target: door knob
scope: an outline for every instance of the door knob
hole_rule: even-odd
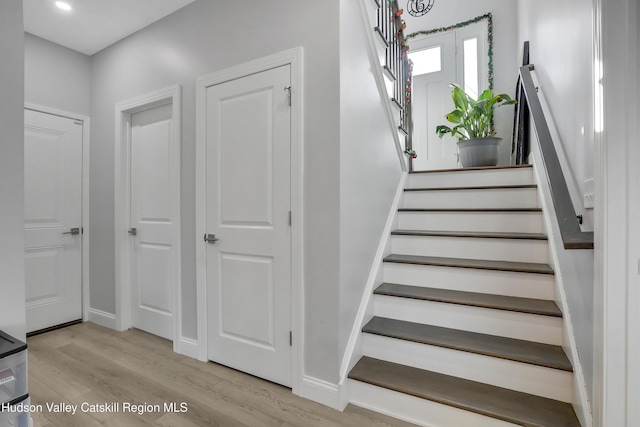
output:
[[[77,235],[81,234],[80,233],[80,228],[76,228],[78,227],[74,228],[71,228],[70,231],[66,232],[63,232],[62,234]]]
[[[136,236],[137,234],[137,229],[135,228],[130,228],[132,229],[128,230],[128,234],[133,235],[131,236]]]
[[[218,241],[219,239],[215,237],[215,234],[205,234],[204,237],[204,241],[208,243],[214,243]]]

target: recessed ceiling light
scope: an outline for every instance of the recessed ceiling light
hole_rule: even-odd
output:
[[[69,4],[61,1],[56,1],[56,3],[55,3],[57,7],[65,11],[70,11],[72,8]]]

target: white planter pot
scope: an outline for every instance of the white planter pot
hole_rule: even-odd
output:
[[[486,137],[482,138],[476,138],[467,140],[459,141],[458,146],[460,157],[460,162],[463,168],[489,166],[496,166],[498,162],[498,149],[501,138],[495,137]]]

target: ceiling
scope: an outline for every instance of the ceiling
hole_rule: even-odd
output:
[[[63,0],[72,7],[72,11],[63,11],[55,5],[56,0],[23,0],[24,18],[24,27],[26,32],[77,51],[87,55],[91,55],[187,5],[195,0]]]

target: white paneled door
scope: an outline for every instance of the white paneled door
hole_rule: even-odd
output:
[[[291,198],[290,180],[291,120],[289,100],[290,66],[286,65],[208,87],[206,91],[206,229],[207,327],[208,359],[287,386],[291,386],[291,241],[290,220]]]
[[[130,147],[131,151],[131,199],[130,234],[132,243],[131,256],[132,326],[173,341],[173,318],[174,284],[176,280],[173,240],[172,192],[169,190],[179,171],[173,170],[170,155],[172,131],[172,103],[135,113],[131,115]]]
[[[450,84],[457,81],[455,54],[456,44],[455,34],[451,32],[432,37],[425,41],[420,47],[426,56],[427,64],[423,71],[413,77],[413,111],[414,129],[413,144],[419,156],[413,160],[413,170],[441,169],[456,168],[458,163],[456,141],[448,135],[441,139],[437,135],[435,131],[437,125],[446,124],[445,115],[453,109]]]
[[[82,122],[58,116],[25,109],[25,136],[24,140],[25,174],[25,222],[24,226],[25,246],[27,333],[82,319],[82,264],[81,260],[82,206]],[[19,201],[4,201],[10,203]]]

